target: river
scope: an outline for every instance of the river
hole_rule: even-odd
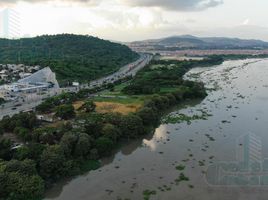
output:
[[[171,113],[171,117],[182,113],[188,116],[195,114],[207,113],[206,119],[199,119],[188,121],[183,121],[171,124],[162,124],[156,129],[154,134],[143,139],[134,141],[124,147],[113,156],[103,160],[103,165],[100,169],[60,183],[45,194],[47,200],[118,200],[122,199],[141,200],[150,196],[150,200],[247,200],[267,200],[268,192],[268,157],[268,59],[249,59],[247,60],[227,61],[220,65],[207,68],[195,68],[185,75],[185,78],[204,82],[208,90],[208,96],[201,102],[186,106]],[[181,173],[190,180],[186,181],[177,181]],[[148,190],[147,195],[143,194],[144,190]]]

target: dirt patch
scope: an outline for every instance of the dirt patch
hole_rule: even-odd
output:
[[[96,106],[96,111],[100,113],[106,113],[111,112],[124,114],[124,115],[128,114],[132,112],[137,112],[141,107],[141,105],[137,104],[124,104],[109,102],[95,102]]]
[[[84,101],[77,101],[73,103],[74,108],[76,111],[80,109],[84,104]]]

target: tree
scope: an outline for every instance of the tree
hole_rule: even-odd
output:
[[[35,161],[27,159],[26,159],[22,161],[14,160],[12,160],[8,162],[6,162],[6,166],[5,171],[11,173],[11,172],[18,173],[22,174],[29,175],[29,176],[37,174],[36,165]]]
[[[30,151],[29,147],[25,146],[23,146],[17,149],[16,150],[14,153],[13,158],[14,158],[21,161],[27,158],[30,158]]]
[[[60,145],[62,148],[64,152],[67,157],[81,158],[89,156],[91,148],[92,148],[92,139],[88,134],[79,132],[75,132],[76,130],[72,131],[74,132],[69,132],[65,134],[64,135],[61,139]]]
[[[56,116],[62,119],[67,120],[73,118],[75,115],[75,113],[73,105],[69,104],[64,104],[66,105],[61,105],[56,108]]]
[[[144,133],[143,125],[142,120],[140,117],[134,114],[130,114],[128,115],[123,117],[121,122],[120,124],[120,128],[122,132],[123,137],[130,138],[135,138],[140,135]]]
[[[74,153],[75,157],[85,157],[89,156],[92,145],[91,146],[92,140],[89,135],[88,135],[85,133],[78,133],[78,140],[77,140]]]
[[[44,182],[41,177],[37,175],[27,176],[28,175],[13,172],[8,174],[7,186],[7,190],[9,193],[8,199],[15,200],[25,200],[23,199],[31,200],[35,200],[39,198],[41,198],[44,193],[45,188],[44,186]]]
[[[0,136],[4,134],[4,131],[2,125],[0,123]]]
[[[107,123],[111,124],[116,125],[116,126],[120,124],[123,116],[121,115],[123,114],[117,113],[109,112],[111,113],[106,113],[103,117],[103,123]]]
[[[62,148],[66,157],[68,158],[73,156],[74,154],[75,149],[78,138],[77,134],[76,134],[73,132],[68,132],[66,133],[65,133],[61,139],[60,144],[60,145]]]
[[[1,171],[1,161],[0,163],[0,199],[4,199],[8,194],[7,187],[7,182],[8,180],[7,173],[5,173],[3,169]]]
[[[31,135],[29,129],[21,127],[16,127],[14,130],[14,131],[18,136],[18,137],[24,141],[30,141],[31,139]]]
[[[98,138],[95,142],[95,144],[99,154],[102,155],[106,155],[110,153],[113,148],[113,144],[114,145],[112,141],[109,138],[102,137]]]
[[[22,200],[27,199],[32,200],[39,199],[43,195],[44,191],[44,182],[41,177],[37,175],[37,172],[35,166],[35,162],[31,160],[27,160],[21,161],[13,160],[6,162],[0,161],[0,197],[5,199],[16,200]],[[2,189],[4,191],[2,194]]]
[[[83,105],[81,109],[82,109],[86,112],[89,113],[90,112],[94,112],[96,107],[96,106],[93,101],[86,101]]]
[[[14,154],[13,153],[13,158],[21,161],[27,159],[35,160],[38,163],[40,161],[40,157],[42,153],[46,146],[38,143],[30,143],[28,144],[16,149],[17,150],[13,150]]]
[[[34,127],[37,123],[37,119],[35,114],[34,113],[30,113],[24,112],[26,113],[20,113],[16,115],[14,115],[11,119],[11,120],[16,122],[16,127],[21,127],[29,129],[35,128]]]
[[[52,146],[48,146],[43,152],[41,156],[40,163],[40,175],[46,180],[56,180],[61,177],[65,174],[64,163],[66,160],[64,153],[60,145],[50,145]]]
[[[176,90],[178,91],[172,92],[172,93],[174,97],[175,97],[177,102],[179,102],[183,100],[183,92],[180,90]]]
[[[8,160],[11,159],[12,155],[11,151],[12,143],[9,139],[0,139],[0,159]]]
[[[51,145],[56,143],[58,138],[60,138],[61,135],[60,130],[56,128],[52,127],[42,127],[44,128],[39,128],[34,130],[32,134],[32,139],[35,143],[36,142],[44,144],[49,144]],[[59,134],[60,136],[58,136]]]
[[[12,132],[16,125],[15,125],[14,121],[12,122],[11,118],[8,116],[4,116],[2,120],[1,121],[1,128],[3,128],[3,130],[8,132]]]
[[[104,125],[104,126],[102,130],[102,135],[107,138],[111,139],[114,143],[117,142],[118,139],[121,135],[122,134],[120,129],[115,126],[111,124],[108,124]]]
[[[168,98],[169,102],[169,105],[172,106],[176,104],[177,102],[176,97],[171,93],[164,95]]]
[[[52,102],[48,101],[44,101],[44,102],[37,106],[36,109],[38,111],[42,113],[49,113],[54,106]]]
[[[1,123],[1,127],[7,132],[13,132],[16,127],[21,127],[29,129],[33,129],[37,124],[37,122],[36,115],[33,113],[18,113],[20,114],[16,114],[12,117],[6,116],[2,119]]]
[[[146,107],[142,108],[142,109],[138,111],[137,115],[143,120],[143,124],[146,125],[152,125],[157,122],[159,118],[156,111],[155,110],[155,109],[149,107]]]
[[[89,115],[86,119],[85,126],[84,124],[85,131],[87,134],[94,138],[98,138],[100,135],[102,129],[103,123],[103,115],[97,113],[93,113]]]
[[[65,84],[70,81],[78,80],[82,82],[92,80],[117,70],[121,67],[137,59],[139,55],[128,47],[124,45],[114,43],[94,37],[70,34],[63,34],[59,35],[52,35],[50,36],[46,35],[33,38],[25,38],[13,40],[0,39],[0,59],[2,64],[15,63],[24,63],[28,65],[36,65],[37,63],[41,66],[50,66],[56,74],[58,80],[61,84]],[[21,52],[18,60],[18,51]]]
[[[160,110],[160,111],[165,109],[167,105],[166,102],[162,101],[164,100],[159,96],[154,96],[151,100],[157,109]]]

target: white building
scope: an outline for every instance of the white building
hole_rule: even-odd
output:
[[[59,89],[59,85],[56,79],[56,77],[55,73],[53,73],[49,67],[47,67],[43,69],[39,71],[38,71],[30,76],[27,77],[19,80],[18,82],[10,84],[3,85],[0,89],[0,97],[4,98],[5,100],[9,100],[13,98],[21,93],[35,93],[48,90],[49,88]]]
[[[72,85],[76,87],[79,87],[80,83],[79,85],[79,82],[73,82]]]

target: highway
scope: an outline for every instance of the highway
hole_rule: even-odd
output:
[[[9,102],[5,104],[1,105],[0,112],[0,120],[5,116],[12,116],[15,114],[22,112],[26,112],[31,110],[42,103],[45,99],[59,94],[63,92],[77,92],[81,89],[89,88],[93,88],[105,84],[109,83],[113,83],[118,80],[122,79],[129,76],[135,76],[138,71],[144,67],[152,60],[153,56],[148,54],[142,54],[140,58],[136,61],[120,68],[118,71],[112,74],[102,78],[90,82],[90,84],[85,84],[81,85],[78,87],[74,87],[62,88],[58,90],[51,89],[50,91],[43,95],[33,94],[22,94],[20,99],[16,101]]]
[[[88,88],[92,88],[103,85],[103,84],[112,83],[113,83],[118,80],[129,76],[135,76],[138,71],[144,67],[151,61],[153,56],[151,55],[146,54],[142,54],[140,58],[136,61],[125,66],[121,68],[116,72],[112,74],[102,78],[92,81],[91,81],[89,85],[87,84],[80,85],[78,89],[78,87],[74,87],[62,88],[63,91],[75,92],[80,89]]]

